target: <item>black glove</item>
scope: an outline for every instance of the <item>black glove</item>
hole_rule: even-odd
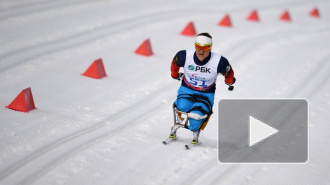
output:
[[[234,76],[233,81],[231,85],[229,85],[228,89],[229,91],[233,91],[234,90],[234,86],[231,86],[236,82],[236,78]]]
[[[180,72],[178,77],[174,78],[176,77],[171,77],[174,79],[181,81],[181,79],[185,78],[184,77],[184,73],[182,73]]]

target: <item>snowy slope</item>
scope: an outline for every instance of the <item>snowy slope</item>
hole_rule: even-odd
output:
[[[56,0],[2,0],[0,4],[0,134],[0,184],[199,184],[330,184],[330,177],[327,171],[330,166],[330,127],[328,123],[330,119],[330,2],[326,0],[274,0],[212,0],[202,1],[122,0]],[[217,104],[210,122],[201,135],[202,146],[186,152],[182,144],[190,141],[192,136],[188,130],[179,130],[180,141],[167,146],[160,144],[168,136],[172,123],[172,105],[180,83],[170,78],[170,63],[176,52],[182,49],[192,49],[194,38],[183,36],[179,34],[190,20],[194,22],[197,32],[209,32],[213,37],[213,50],[226,56],[234,68],[237,80],[234,91],[228,92],[219,75],[217,86],[216,100],[223,98],[306,98],[309,103],[309,160],[307,164],[220,164],[217,160]],[[4,108],[26,87],[31,87],[37,109],[26,114]],[[102,57],[108,77],[98,80],[81,76],[91,63]],[[144,40],[149,38],[155,55],[149,57],[135,55],[134,51]],[[231,16],[233,27],[226,28],[216,25],[226,13]],[[252,9],[258,10],[261,21],[257,23],[245,20]],[[292,22],[283,22],[278,19],[285,9],[291,13]],[[308,13],[318,6],[321,18],[311,18]]]

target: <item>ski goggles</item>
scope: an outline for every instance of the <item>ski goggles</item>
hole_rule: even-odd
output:
[[[198,51],[202,50],[205,51],[211,50],[211,48],[212,44],[207,44],[209,45],[200,46],[196,41],[195,43],[195,49]]]

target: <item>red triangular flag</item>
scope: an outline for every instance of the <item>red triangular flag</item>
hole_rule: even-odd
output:
[[[145,56],[149,56],[153,55],[153,53],[150,42],[150,39],[148,39],[144,41],[135,51],[135,53],[141,55]]]
[[[107,76],[105,71],[102,59],[101,58],[96,60],[89,66],[89,67],[82,75],[93,78],[98,79],[100,79]]]
[[[320,18],[319,12],[317,8],[315,8],[310,12],[310,16],[318,18],[319,16]]]
[[[193,22],[189,22],[182,32],[181,33],[182,35],[189,36],[196,36],[196,31],[194,25],[194,23]]]
[[[247,18],[247,20],[252,21],[258,22],[259,20],[259,18],[256,10],[253,10]]]
[[[284,11],[282,15],[280,16],[280,20],[285,21],[291,21],[290,15],[288,11]]]
[[[22,90],[20,94],[7,106],[5,107],[16,111],[27,112],[31,110],[36,109],[33,98],[31,90],[30,86],[29,88]]]
[[[225,16],[218,24],[219,26],[230,27],[232,26],[230,18],[228,14],[226,15]]]

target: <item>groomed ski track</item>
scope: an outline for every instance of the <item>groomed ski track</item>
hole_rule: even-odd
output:
[[[30,2],[18,1],[14,4],[9,1],[0,2],[0,21],[2,29],[0,57],[1,108],[0,165],[0,184],[265,184],[323,184],[330,183],[326,170],[329,165],[329,134],[325,131],[330,129],[325,123],[330,117],[324,113],[329,110],[330,74],[329,54],[330,42],[330,3],[326,1],[253,1],[248,3],[242,0],[232,1],[207,1],[213,5],[199,10],[200,2],[156,2],[142,1],[137,4],[133,1],[49,1],[35,0]],[[310,106],[310,145],[309,162],[304,165],[262,165],[220,164],[217,160],[217,104],[209,125],[201,135],[202,145],[188,151],[183,147],[193,136],[186,130],[178,130],[179,140],[166,146],[161,143],[168,136],[172,121],[172,105],[180,83],[170,79],[169,68],[172,57],[178,50],[189,48],[194,39],[178,35],[186,23],[192,19],[198,31],[207,31],[214,35],[214,51],[222,53],[231,61],[238,78],[234,92],[228,92],[219,75],[216,99],[225,98],[307,98]],[[18,92],[31,85],[37,109],[26,114],[15,112],[5,108]],[[80,75],[92,61],[100,57],[104,60],[108,77],[101,80],[88,79]],[[155,56],[143,57],[133,53],[140,43],[150,37]],[[231,13],[234,28],[222,28],[215,25],[225,13]],[[260,23],[247,22],[244,17],[256,6],[263,19]],[[280,22],[277,18],[284,8],[290,9],[294,22],[289,23]],[[311,18],[306,15],[314,6],[318,6],[323,14],[320,20]]]

